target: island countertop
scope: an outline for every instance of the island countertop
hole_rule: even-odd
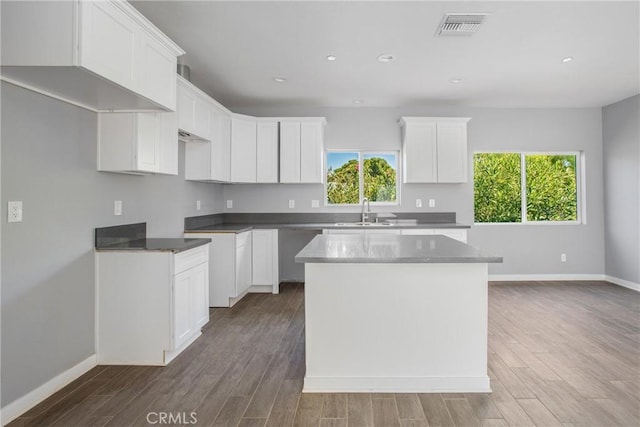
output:
[[[442,235],[406,235],[384,234],[359,235],[341,234],[333,235],[329,234],[317,236],[295,256],[296,263],[499,263],[503,261],[502,257],[487,254],[477,248]]]

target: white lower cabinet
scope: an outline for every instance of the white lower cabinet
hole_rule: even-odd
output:
[[[279,278],[278,257],[278,229],[248,230],[240,233],[186,233],[185,237],[198,238],[210,238],[212,241],[209,262],[210,267],[209,276],[209,306],[214,307],[231,307],[236,303],[248,292],[267,292],[278,293]]]
[[[279,292],[279,261],[278,254],[279,250],[278,243],[278,229],[265,229],[263,230],[252,230],[252,286],[257,287],[268,287],[264,289],[275,294]]]
[[[96,253],[96,297],[97,311],[96,320],[98,364],[125,365],[166,365],[196,339],[200,336],[202,327],[209,321],[208,303],[209,245],[204,245],[180,253],[149,251],[102,251]]]

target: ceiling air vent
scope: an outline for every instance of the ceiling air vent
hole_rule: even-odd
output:
[[[488,14],[484,13],[447,13],[444,16],[435,35],[442,36],[470,36],[478,31],[478,30]]]

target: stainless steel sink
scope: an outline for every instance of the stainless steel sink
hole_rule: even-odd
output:
[[[381,222],[377,223],[373,222],[345,222],[341,223],[335,223],[335,226],[354,226],[358,227],[371,226],[393,226],[393,224],[391,223]]]

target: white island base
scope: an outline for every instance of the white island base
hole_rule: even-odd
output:
[[[306,370],[303,392],[490,392],[490,381],[487,372],[488,265],[483,263],[340,263],[306,262],[305,267],[306,355]]]

